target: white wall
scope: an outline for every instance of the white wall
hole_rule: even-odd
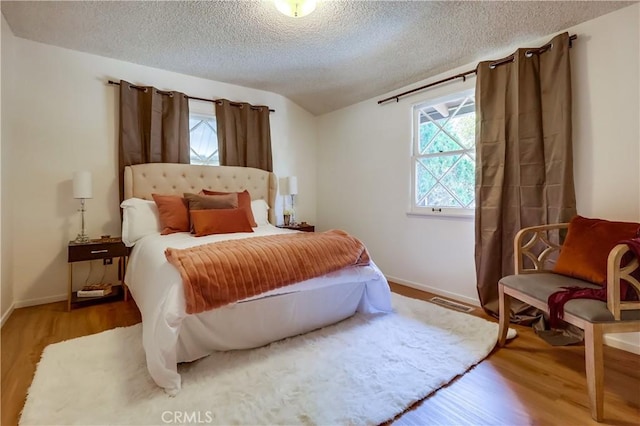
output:
[[[19,54],[10,65],[15,75],[14,92],[3,91],[3,138],[3,196],[7,195],[11,203],[3,203],[3,230],[10,228],[15,232],[6,249],[13,262],[3,263],[4,269],[11,268],[14,301],[18,307],[66,298],[67,266],[67,243],[76,236],[80,228],[79,203],[72,198],[71,177],[74,170],[92,170],[94,198],[87,201],[87,233],[93,238],[103,234],[120,235],[117,168],[118,138],[118,87],[106,85],[108,79],[124,79],[136,84],[152,85],[160,89],[181,91],[189,95],[206,98],[221,98],[267,105],[276,110],[271,116],[274,172],[280,176],[297,175],[301,193],[297,200],[299,217],[310,222],[315,222],[316,135],[315,117],[284,97],[268,92],[221,83],[47,45],[13,37],[14,47]],[[78,267],[79,286],[89,272]],[[102,267],[98,261],[96,275],[100,277]]]
[[[574,112],[573,116],[576,193],[579,213],[587,216],[636,221],[640,220],[638,189],[640,185],[640,169],[637,161],[640,150],[640,132],[638,126],[640,115],[640,58],[640,5],[637,4],[575,27],[573,31],[579,36],[572,53],[573,96]]]
[[[11,312],[13,307],[13,292],[11,267],[12,259],[12,254],[10,249],[12,232],[8,222],[10,218],[7,188],[9,184],[7,163],[9,162],[7,137],[8,126],[4,116],[11,108],[7,101],[11,96],[13,84],[13,64],[15,59],[14,52],[14,43],[15,39],[2,15],[0,23],[1,35],[0,84],[0,92],[2,101],[0,107],[0,226],[0,323],[4,324]]]
[[[410,197],[411,109],[413,104],[473,86],[476,79],[448,84],[383,105],[376,104],[378,99],[476,67],[474,62],[433,78],[319,117],[318,130],[318,225],[320,229],[343,228],[364,239],[376,262],[391,280],[477,303],[473,249],[474,241],[474,219],[407,216]],[[640,221],[640,132],[638,126],[640,114],[639,84],[640,38],[640,5],[636,4],[567,30],[579,36],[572,50],[574,151],[576,188],[579,214],[616,220]],[[550,36],[528,43],[534,47],[549,40]],[[481,59],[499,58],[511,52],[505,51]],[[637,343],[639,336],[627,341]]]

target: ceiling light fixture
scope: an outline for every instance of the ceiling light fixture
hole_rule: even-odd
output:
[[[296,18],[303,17],[310,14],[315,10],[316,6],[316,0],[274,0],[274,3],[277,9],[282,13],[288,16]]]

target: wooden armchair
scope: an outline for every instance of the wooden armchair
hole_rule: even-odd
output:
[[[604,333],[640,332],[640,303],[620,301],[620,280],[623,279],[631,284],[640,295],[640,282],[630,275],[640,267],[639,260],[635,258],[625,266],[621,266],[622,257],[630,251],[627,245],[621,244],[614,247],[609,254],[607,269],[607,302],[587,299],[576,299],[568,301],[564,307],[563,320],[584,330],[584,339],[587,383],[592,418],[599,422],[603,419],[603,398],[604,382],[603,359],[603,337]],[[551,259],[562,250],[561,245],[553,242],[559,240],[558,235],[559,230],[568,228],[568,223],[525,228],[518,232],[514,240],[515,266],[515,274],[501,279],[498,285],[499,291],[499,306],[500,312],[498,345],[501,347],[505,345],[510,316],[510,299],[515,298],[548,313],[548,296],[564,287],[573,286],[599,288],[597,285],[551,272]]]

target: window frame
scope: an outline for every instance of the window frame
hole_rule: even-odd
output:
[[[474,95],[474,89],[467,87],[442,96],[428,98],[411,105],[411,151],[410,162],[411,174],[409,208],[407,215],[473,218],[475,215],[475,208],[451,207],[419,206],[416,203],[417,167],[419,159],[424,157],[424,154],[419,154],[420,132],[420,109],[426,107],[468,97]],[[465,154],[471,149],[461,149],[453,151],[447,151],[442,155],[454,155],[457,153]]]
[[[215,110],[211,103],[211,102],[189,100],[189,119],[195,118],[200,120],[207,119],[216,119]],[[205,165],[214,167],[216,166],[220,166],[219,159],[219,144],[217,149],[218,153],[218,164],[202,164]],[[191,139],[190,141],[190,159],[191,157]],[[189,124],[189,131],[191,134],[191,127]],[[189,163],[192,164],[197,164],[195,163]],[[216,139],[216,143],[218,142]]]

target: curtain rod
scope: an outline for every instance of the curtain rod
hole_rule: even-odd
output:
[[[221,99],[209,99],[185,95],[186,98],[196,100],[214,103],[221,103]],[[108,80],[108,85],[115,85],[120,86],[120,83],[116,81]],[[132,84],[131,87],[140,90],[145,90],[146,88],[142,86],[137,86]],[[236,106],[241,106],[241,103],[234,102],[230,102],[231,105]],[[169,94],[170,92],[158,90],[157,91],[162,94]],[[251,106],[252,109],[259,109],[261,107]],[[269,109],[270,112],[275,112],[275,109]]]
[[[393,100],[399,101],[400,97],[408,95],[428,88],[460,78],[466,81],[466,75],[475,74],[477,70],[477,66],[475,69],[469,70],[429,84],[397,94],[376,102],[380,104]],[[513,62],[514,58],[514,53],[502,59],[494,61],[490,66],[492,68],[508,63]],[[529,57],[535,53],[544,53],[551,47],[551,43],[549,43],[537,49],[531,49],[526,52],[527,57]],[[569,47],[572,47],[572,41],[577,40],[577,35],[574,34],[569,37]]]

